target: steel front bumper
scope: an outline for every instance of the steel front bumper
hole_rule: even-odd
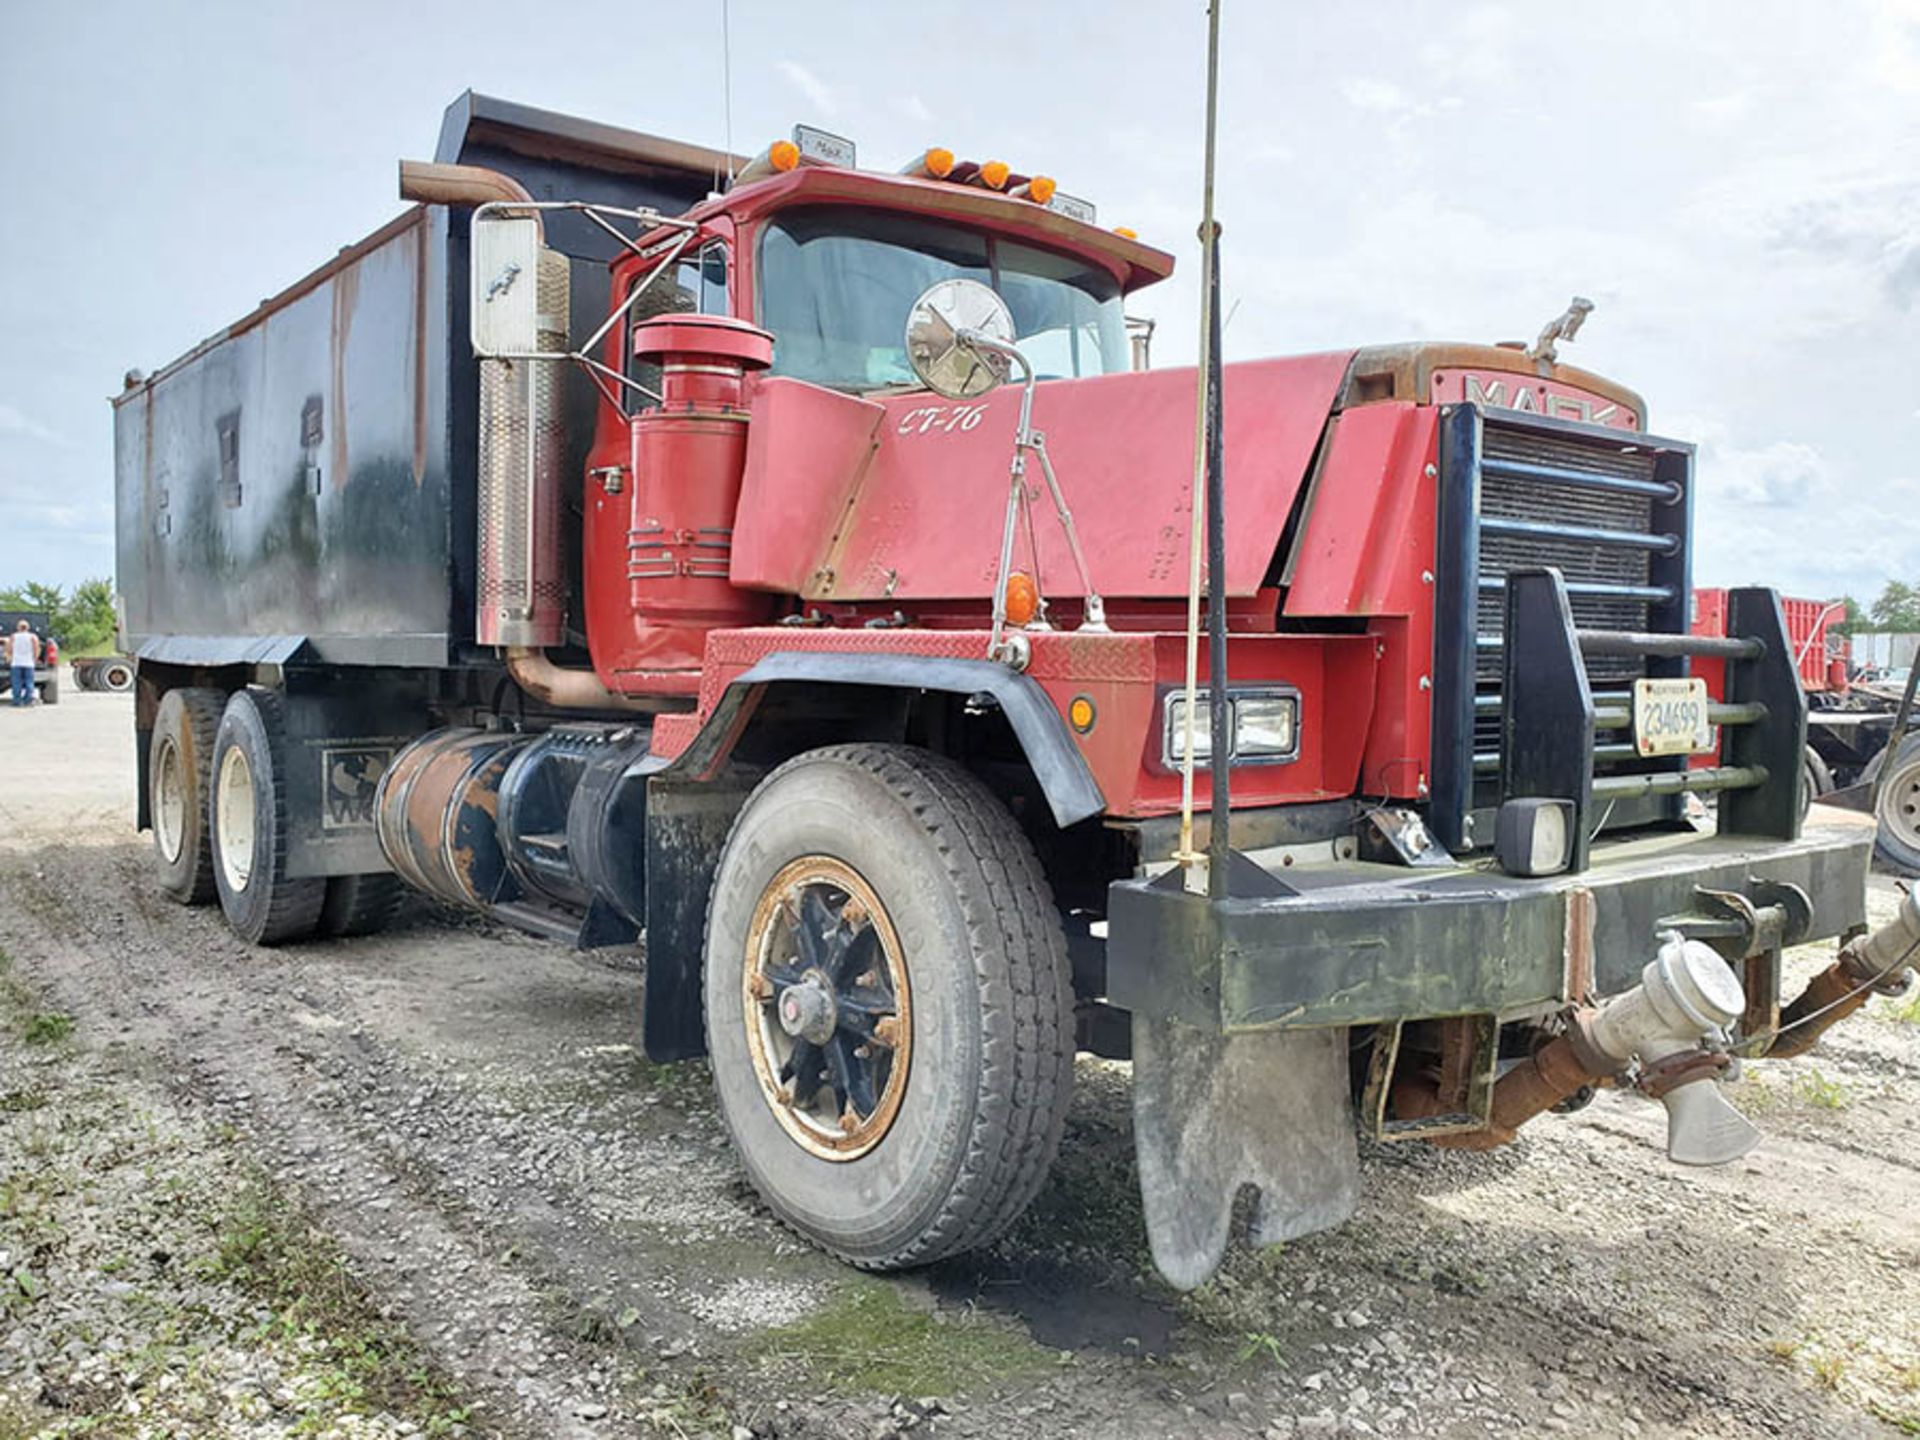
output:
[[[1724,912],[1703,891],[1729,892],[1761,904],[1780,883],[1797,887],[1811,902],[1811,919],[1789,941],[1841,936],[1865,922],[1865,880],[1875,831],[1871,819],[1816,806],[1801,838],[1789,841],[1681,833],[1595,845],[1589,869],[1577,875],[1520,881],[1490,868],[1411,869],[1370,863],[1287,869],[1283,884],[1298,893],[1214,901],[1182,893],[1179,874],[1113,883],[1109,893],[1108,1000],[1137,1014],[1229,1034],[1470,1014],[1517,1016],[1628,989],[1656,948],[1659,933],[1676,925],[1702,933]],[[1749,1004],[1778,1005],[1778,966],[1761,963],[1748,968]]]

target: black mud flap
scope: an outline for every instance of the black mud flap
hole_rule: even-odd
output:
[[[1227,1248],[1235,1198],[1243,1184],[1258,1188],[1251,1239],[1265,1246],[1336,1226],[1352,1216],[1358,1197],[1357,1143],[1351,1114],[1346,1028],[1322,1028],[1227,1035],[1136,1014],[1133,1021],[1135,1143],[1151,1249],[1157,1269],[1176,1289],[1191,1290],[1213,1275]]]

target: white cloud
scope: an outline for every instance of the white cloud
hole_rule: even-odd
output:
[[[1710,128],[1723,129],[1744,121],[1752,109],[1754,98],[1750,92],[1737,91],[1718,96],[1702,98],[1690,102],[1690,107],[1695,115]]]
[[[1413,108],[1414,102],[1401,88],[1391,82],[1375,78],[1355,77],[1341,83],[1341,93],[1349,103],[1359,109],[1392,114],[1402,113]]]
[[[1757,445],[1739,443],[1724,420],[1673,415],[1661,430],[1697,442],[1695,481],[1695,583],[1705,585],[1764,583],[1807,598],[1831,598],[1846,592],[1863,599],[1877,593],[1884,577],[1911,577],[1920,558],[1920,477],[1884,478],[1856,476],[1801,439],[1776,439]]]
[[[36,421],[13,405],[0,402],[0,436],[14,435],[63,447],[68,443],[62,435]]]
[[[809,69],[790,59],[783,59],[777,63],[777,69],[806,99],[821,116],[832,116],[839,108],[833,91]]]

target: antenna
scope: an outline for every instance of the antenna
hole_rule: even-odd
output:
[[[734,178],[734,151],[732,139],[731,118],[730,11],[729,0],[721,0],[723,51],[723,103],[727,188],[731,188]]]

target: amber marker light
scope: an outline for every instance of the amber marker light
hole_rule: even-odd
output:
[[[798,145],[789,140],[778,140],[751,160],[735,177],[734,184],[741,184],[793,171],[800,164],[801,154]]]
[[[901,169],[905,176],[938,179],[946,179],[952,174],[956,161],[952,150],[937,146],[929,148]]]
[[[1138,240],[1138,233],[1133,229],[1128,227],[1121,226],[1113,228],[1113,233],[1122,238],[1129,240]]]
[[[1045,176],[1034,176],[1024,184],[1014,189],[1011,193],[1017,197],[1027,199],[1042,206],[1049,204],[1057,188],[1056,183],[1052,178]]]
[[[984,186],[996,190],[1004,190],[1010,175],[1010,168],[1004,161],[990,160],[979,166],[978,179]]]
[[[1036,585],[1032,578],[1024,572],[1015,571],[1009,575],[1006,588],[1005,604],[1007,621],[1014,626],[1024,626],[1031,622],[1038,612],[1039,597]]]
[[[1079,733],[1084,734],[1089,733],[1094,726],[1096,718],[1096,709],[1091,699],[1083,694],[1073,698],[1069,705],[1068,718],[1073,728]]]

